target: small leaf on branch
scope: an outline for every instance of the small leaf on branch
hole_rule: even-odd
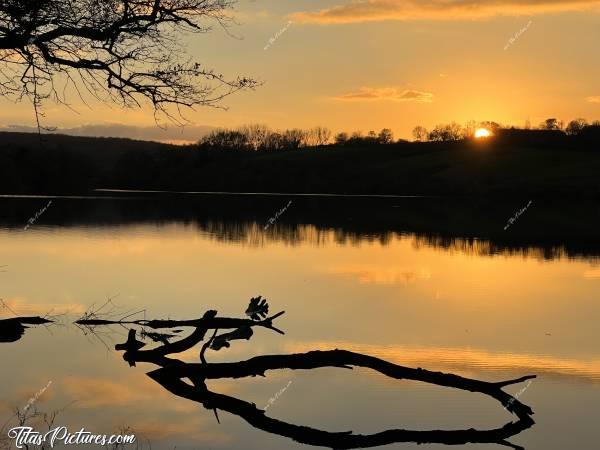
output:
[[[268,315],[269,307],[267,300],[259,296],[251,299],[248,307],[245,313],[253,320],[257,321],[263,319]]]

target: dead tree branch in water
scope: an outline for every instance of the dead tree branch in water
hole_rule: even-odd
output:
[[[188,345],[189,340],[194,341],[194,345],[204,339],[204,334],[199,334],[198,330],[221,329],[231,329],[235,331],[215,337],[210,348],[216,350],[230,346],[229,341],[243,339],[249,340],[253,334],[252,327],[261,327],[269,329],[281,334],[286,334],[273,325],[273,321],[283,315],[285,311],[280,312],[269,317],[265,317],[268,310],[268,301],[260,296],[251,299],[246,313],[251,319],[217,317],[217,311],[208,311],[202,318],[190,320],[149,320],[143,319],[129,320],[133,315],[145,313],[145,310],[135,311],[129,311],[125,313],[118,313],[119,309],[110,298],[97,309],[93,304],[74,324],[83,330],[85,334],[97,334],[98,327],[117,325],[124,327],[136,326],[158,330],[192,327],[196,330],[191,336],[179,342],[173,347],[169,340],[175,338],[175,334],[148,332],[142,329],[141,338],[148,337],[155,342],[159,342],[165,345],[163,350],[172,348],[176,349]],[[171,333],[177,333],[181,330],[175,330]],[[168,351],[173,354],[178,351]]]
[[[479,392],[494,398],[507,408],[507,410],[520,416],[528,416],[533,415],[532,409],[521,403],[512,396],[501,389],[506,386],[519,383],[537,377],[530,375],[513,380],[498,382],[487,382],[466,378],[456,375],[430,371],[425,369],[400,366],[378,358],[349,351],[336,349],[327,351],[315,351],[299,354],[258,356],[245,361],[230,363],[218,363],[204,364],[192,363],[165,369],[169,376],[186,378],[191,375],[199,375],[204,379],[239,378],[260,376],[264,377],[266,371],[287,369],[298,370],[308,370],[325,367],[342,368],[362,367],[371,369],[381,373],[391,378],[419,381],[474,392]]]
[[[194,333],[178,342],[166,343],[157,348],[143,351],[145,344],[135,339],[135,330],[131,330],[128,341],[114,348],[125,351],[123,357],[132,366],[139,362],[152,363],[161,367],[146,374],[173,394],[202,404],[205,408],[213,411],[218,419],[218,409],[238,416],[256,428],[295,440],[304,444],[340,449],[364,448],[401,442],[457,445],[471,443],[494,443],[518,449],[522,448],[510,443],[508,439],[533,426],[533,410],[513,396],[503,391],[504,387],[531,379],[536,375],[530,375],[507,381],[490,382],[467,378],[458,375],[402,366],[374,357],[344,350],[314,351],[300,354],[258,356],[244,361],[225,363],[208,363],[203,354],[210,348],[220,348],[233,339],[249,339],[251,335],[245,327],[260,325],[261,320],[218,318],[215,311],[208,311],[202,318],[191,321],[148,321],[161,326],[196,326]],[[466,429],[462,430],[415,430],[393,429],[369,435],[330,432],[293,424],[269,417],[254,404],[226,395],[209,391],[206,381],[210,380],[265,376],[266,371],[281,370],[311,370],[324,367],[351,369],[355,367],[368,368],[395,380],[412,380],[486,395],[496,400],[519,419],[497,428],[484,430]],[[210,339],[202,346],[199,363],[187,363],[169,356],[188,350],[204,339],[209,328],[215,330]],[[218,335],[219,328],[235,328],[234,332]],[[248,314],[260,318],[253,309],[249,307]],[[272,320],[283,313],[279,313],[264,320]],[[223,341],[215,345],[220,337]]]
[[[403,442],[411,442],[419,444],[433,444],[460,445],[470,443],[494,443],[516,449],[523,449],[510,443],[508,439],[533,426],[532,412],[530,408],[502,390],[499,384],[464,378],[456,375],[402,367],[377,358],[340,350],[328,352],[312,352],[301,354],[260,357],[239,363],[232,363],[228,368],[218,364],[196,365],[185,364],[151,371],[148,376],[176,395],[202,404],[206,409],[226,411],[240,417],[253,426],[264,431],[290,438],[300,443],[337,449],[365,448]],[[369,435],[330,432],[285,422],[269,417],[254,404],[230,396],[209,391],[205,384],[191,386],[178,376],[218,379],[245,376],[252,376],[277,368],[297,370],[302,369],[310,370],[319,367],[344,367],[348,365],[370,368],[394,379],[408,379],[485,394],[499,401],[516,414],[519,421],[509,423],[497,428],[485,430],[466,429],[462,430],[417,430],[393,429]],[[236,364],[241,364],[239,371]]]
[[[89,326],[124,325],[136,325],[156,329],[187,327],[214,329],[235,329],[243,327],[262,327],[270,329],[280,334],[285,334],[283,331],[273,326],[272,321],[286,313],[285,310],[263,320],[255,321],[249,319],[227,318],[224,317],[204,318],[189,320],[140,320],[130,321],[95,319],[79,319],[74,324]]]

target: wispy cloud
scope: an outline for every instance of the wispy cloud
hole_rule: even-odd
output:
[[[10,298],[4,299],[0,302],[0,316],[4,312],[11,312],[19,316],[37,316],[68,314],[81,314],[87,309],[83,304],[77,303],[48,303],[40,304],[32,303],[27,299],[23,297],[14,297]],[[3,311],[3,309],[7,309],[7,311]]]
[[[400,90],[396,88],[378,88],[362,87],[357,91],[351,92],[334,97],[336,100],[357,101],[390,100],[393,101],[410,101],[426,103],[432,103],[434,95],[430,93],[416,90]]]
[[[590,103],[600,103],[600,96],[591,96],[586,98],[586,101]]]
[[[183,143],[188,142],[194,142],[211,132],[214,128],[209,126],[193,125],[183,127],[171,126],[167,128],[160,128],[157,126],[142,126],[124,125],[113,123],[106,123],[102,124],[89,124],[71,128],[60,128],[52,133],[63,134],[74,136],[97,137],[125,138],[141,140],[147,140],[165,142]],[[0,126],[0,131],[13,132],[37,133],[37,128],[26,126],[14,125]]]
[[[352,0],[332,7],[314,11],[305,11],[293,13],[290,17],[295,21],[302,23],[337,24],[391,20],[409,21],[414,20],[466,20],[487,18],[497,16],[519,16],[574,11],[593,11],[600,12],[600,0],[484,0],[476,2],[468,0]]]

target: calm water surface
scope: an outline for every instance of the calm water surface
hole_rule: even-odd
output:
[[[0,296],[4,302],[0,317],[57,314],[57,325],[29,329],[19,342],[1,344],[0,425],[11,418],[13,407],[24,407],[31,396],[52,382],[35,403],[39,411],[61,410],[55,424],[109,434],[126,425],[154,449],[273,449],[309,447],[256,429],[238,417],[221,412],[219,426],[213,414],[197,403],[173,396],[145,375],[155,366],[141,363],[131,368],[112,347],[126,338],[127,330],[118,326],[93,334],[71,324],[93,305],[99,306],[112,297],[116,315],[139,311],[134,317],[183,319],[198,318],[208,309],[217,309],[221,316],[243,317],[249,298],[260,294],[270,300],[271,312],[286,311],[276,324],[287,332],[284,336],[259,328],[250,342],[236,341],[230,349],[207,353],[209,361],[238,361],[255,355],[339,348],[358,351],[403,365],[455,373],[492,382],[536,373],[538,379],[506,388],[534,410],[536,424],[510,441],[529,450],[597,449],[600,441],[597,422],[600,409],[600,267],[593,251],[572,257],[559,250],[548,255],[547,248],[521,243],[506,251],[489,251],[506,243],[467,238],[443,245],[449,239],[406,229],[385,229],[385,219],[378,219],[378,231],[345,231],[344,226],[373,213],[359,204],[330,227],[325,220],[301,220],[299,199],[267,231],[263,226],[288,200],[273,199],[251,218],[234,207],[216,215],[211,205],[194,206],[193,217],[160,216],[138,206],[139,199],[56,200],[27,231],[22,230],[28,219],[48,203],[46,199],[2,199],[0,239]],[[320,369],[311,371],[268,372],[266,378],[214,381],[210,388],[265,406],[277,394],[267,412],[270,416],[331,431],[375,432],[393,428],[420,429],[458,429],[498,427],[511,420],[511,415],[486,396],[414,382],[392,380],[367,370]],[[403,205],[387,202],[385,208],[403,216]],[[397,443],[389,448],[444,448]],[[185,361],[198,361],[198,348],[184,354]],[[492,449],[500,446],[472,444],[463,448]],[[75,220],[80,211],[86,219]]]

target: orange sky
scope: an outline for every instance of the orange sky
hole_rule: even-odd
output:
[[[600,40],[600,0],[491,0],[467,3],[463,0],[317,0],[287,1],[266,0],[258,2],[239,2],[235,14],[240,23],[229,31],[240,39],[231,37],[218,27],[210,34],[190,37],[189,51],[194,57],[227,75],[248,74],[265,82],[256,92],[239,94],[226,100],[227,111],[206,108],[186,114],[194,126],[236,126],[248,123],[264,123],[274,128],[326,126],[338,131],[393,129],[397,137],[408,137],[417,123],[429,127],[447,121],[492,120],[507,124],[523,125],[529,120],[534,126],[547,117],[600,119],[600,64],[595,47]],[[76,112],[47,103],[45,124],[65,128],[104,123],[108,134],[117,134],[114,124],[136,127],[155,126],[151,109],[126,111],[93,102],[88,108],[72,98]],[[0,101],[0,126],[34,124],[32,108],[26,102],[15,105],[3,97]],[[184,138],[202,133],[202,128],[191,128]],[[170,140],[178,139],[179,129],[164,134]]]

